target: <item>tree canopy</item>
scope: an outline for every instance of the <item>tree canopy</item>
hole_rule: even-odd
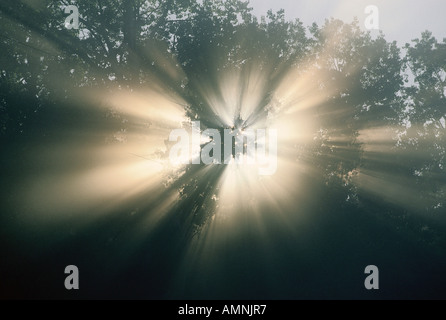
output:
[[[2,145],[2,184],[14,186],[2,196],[4,230],[19,230],[22,212],[51,212],[66,207],[69,224],[81,230],[84,224],[75,212],[100,209],[110,215],[97,217],[93,225],[99,226],[94,248],[119,238],[121,254],[138,241],[163,258],[161,264],[150,267],[152,271],[166,270],[166,276],[149,279],[162,287],[173,272],[172,261],[185,254],[191,243],[207,238],[219,210],[239,213],[238,222],[249,236],[254,220],[273,234],[288,224],[295,225],[299,215],[309,215],[315,225],[327,231],[331,224],[336,231],[320,241],[360,237],[365,228],[372,228],[368,235],[345,248],[350,254],[362,246],[383,260],[391,253],[382,249],[401,238],[408,239],[404,252],[410,252],[410,245],[429,252],[443,264],[446,260],[446,159],[446,38],[439,41],[428,30],[403,47],[387,40],[384,34],[373,36],[361,29],[357,20],[347,23],[331,18],[321,25],[306,26],[299,20],[287,21],[283,10],[256,17],[248,1],[148,0],[52,0],[30,1],[4,0],[0,3],[0,138]],[[279,174],[270,180],[249,180],[245,175],[231,180],[225,166],[188,165],[177,169],[164,165],[169,153],[169,132],[177,124],[190,128],[190,121],[200,121],[203,128],[230,128],[239,117],[245,126],[277,128],[283,132],[279,141]],[[112,166],[123,157],[141,151],[131,159],[162,168],[160,181],[157,175],[142,175],[149,180],[127,185],[115,179],[111,185],[87,179],[76,185],[74,178],[103,166]],[[76,5],[80,14],[79,29],[66,29],[64,7]],[[44,177],[36,187],[46,200],[38,199],[21,186],[39,174]],[[250,252],[258,259],[262,256],[257,245],[247,240],[243,253]],[[175,293],[160,290],[151,292],[152,297],[176,297]],[[72,240],[78,244],[94,238],[93,231],[83,231],[82,240]],[[136,262],[126,270],[143,270],[146,260]],[[155,221],[161,225],[159,232],[145,233]],[[269,216],[276,209],[288,223]],[[272,246],[288,247],[284,236]],[[103,177],[119,176],[124,165]],[[113,205],[115,199],[122,190],[127,198]],[[83,182],[96,187],[82,194]],[[121,213],[130,211],[137,218],[129,220]],[[229,180],[235,194],[226,197]],[[241,226],[230,231],[240,237]],[[377,231],[385,235],[370,242]],[[262,223],[250,215],[254,210]],[[212,250],[199,244],[197,250]],[[61,190],[60,198],[50,191]],[[16,231],[4,231],[13,238]],[[166,249],[162,249],[164,243],[174,243]],[[333,252],[328,244],[322,251]],[[134,150],[132,142],[143,146]],[[308,227],[311,232],[317,232],[318,227]]]

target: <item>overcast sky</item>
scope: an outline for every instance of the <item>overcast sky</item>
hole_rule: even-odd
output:
[[[364,12],[365,8],[369,5],[373,5],[377,6],[379,10],[380,28],[384,33],[389,41],[397,40],[400,46],[410,41],[415,38],[419,38],[422,31],[431,30],[440,42],[446,37],[446,0],[331,0],[250,0],[251,7],[254,7],[254,13],[258,16],[265,15],[268,9],[272,9],[276,11],[282,8],[285,9],[286,18],[291,19],[298,18],[307,26],[316,21],[320,26],[325,19],[331,17],[338,18],[346,22],[351,22],[355,16],[358,18],[362,27],[364,28],[364,22],[367,16]]]

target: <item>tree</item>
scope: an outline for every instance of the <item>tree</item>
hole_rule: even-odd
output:
[[[269,11],[261,18],[255,17],[247,1],[150,0],[38,1],[34,2],[5,0],[0,3],[0,134],[2,145],[2,185],[15,185],[1,197],[6,206],[0,224],[11,238],[21,234],[21,210],[37,213],[36,205],[52,213],[55,196],[45,190],[56,190],[69,214],[51,227],[57,233],[72,225],[86,225],[76,216],[79,202],[101,204],[116,200],[117,205],[104,206],[108,215],[94,216],[95,220],[83,230],[82,237],[60,245],[49,239],[50,246],[65,249],[91,265],[96,252],[108,252],[98,264],[126,260],[107,275],[124,268],[123,279],[140,271],[148,272],[128,285],[143,294],[142,279],[155,285],[150,297],[170,296],[166,289],[177,270],[175,265],[190,252],[191,244],[199,244],[197,251],[213,251],[212,224],[222,204],[218,196],[223,193],[227,167],[199,164],[174,167],[167,162],[172,142],[168,140],[170,110],[166,105],[175,105],[186,129],[199,120],[202,127],[219,129],[275,126],[283,131],[279,156],[287,168],[267,182],[240,174],[230,205],[236,214],[227,230],[244,241],[229,260],[209,259],[209,264],[183,260],[206,271],[216,261],[242,278],[269,258],[280,272],[299,267],[321,271],[324,280],[335,281],[335,287],[345,287],[337,271],[326,272],[325,264],[342,256],[348,265],[363,269],[361,257],[375,256],[385,262],[404,237],[403,253],[430,248],[440,257],[429,261],[443,261],[446,242],[442,212],[445,205],[446,42],[439,43],[428,31],[402,49],[381,35],[374,37],[360,29],[358,21],[348,23],[328,18],[324,24],[305,27],[300,20],[287,21],[283,10]],[[163,167],[159,185],[148,187],[144,183],[128,186],[120,203],[107,192],[76,195],[85,184],[66,187],[74,176],[85,177],[117,159],[107,159],[110,154],[117,158],[133,157]],[[165,146],[149,154],[129,154],[127,140],[136,137],[148,146],[155,138]],[[78,5],[80,16],[80,30],[64,28],[65,6]],[[44,178],[38,188],[47,198],[37,200],[33,192],[13,193],[42,172]],[[160,107],[139,103],[138,96],[142,91],[154,99],[162,97]],[[84,179],[100,191],[114,189],[106,182]],[[295,283],[285,276],[276,289],[286,286],[294,297]],[[115,97],[124,107],[134,103],[133,115],[114,107]],[[271,256],[265,255],[261,244],[267,238]],[[306,251],[309,264],[302,266],[299,254]],[[44,157],[51,148],[66,153]],[[300,245],[310,239],[314,246],[303,250]],[[158,224],[149,231],[147,219],[152,219]],[[242,285],[232,282],[230,290],[237,291]],[[18,257],[9,270],[23,263]],[[127,186],[120,181],[104,179],[119,185]],[[47,249],[44,241],[35,248]],[[40,230],[30,227],[34,234],[41,235]],[[118,176],[116,164],[110,171]],[[256,285],[258,281],[253,276],[250,283]],[[263,294],[271,297],[269,287]]]
[[[420,155],[406,157],[407,165],[410,169],[410,173],[416,180],[417,187],[422,190],[421,195],[424,208],[427,212],[436,212],[444,208],[445,184],[445,156],[446,152],[445,145],[446,91],[446,41],[440,42],[427,31],[421,34],[421,38],[413,40],[411,44],[406,44],[405,48],[407,52],[405,60],[408,71],[413,77],[413,83],[406,88],[407,96],[407,103],[401,113],[406,125],[401,135],[402,148]]]

